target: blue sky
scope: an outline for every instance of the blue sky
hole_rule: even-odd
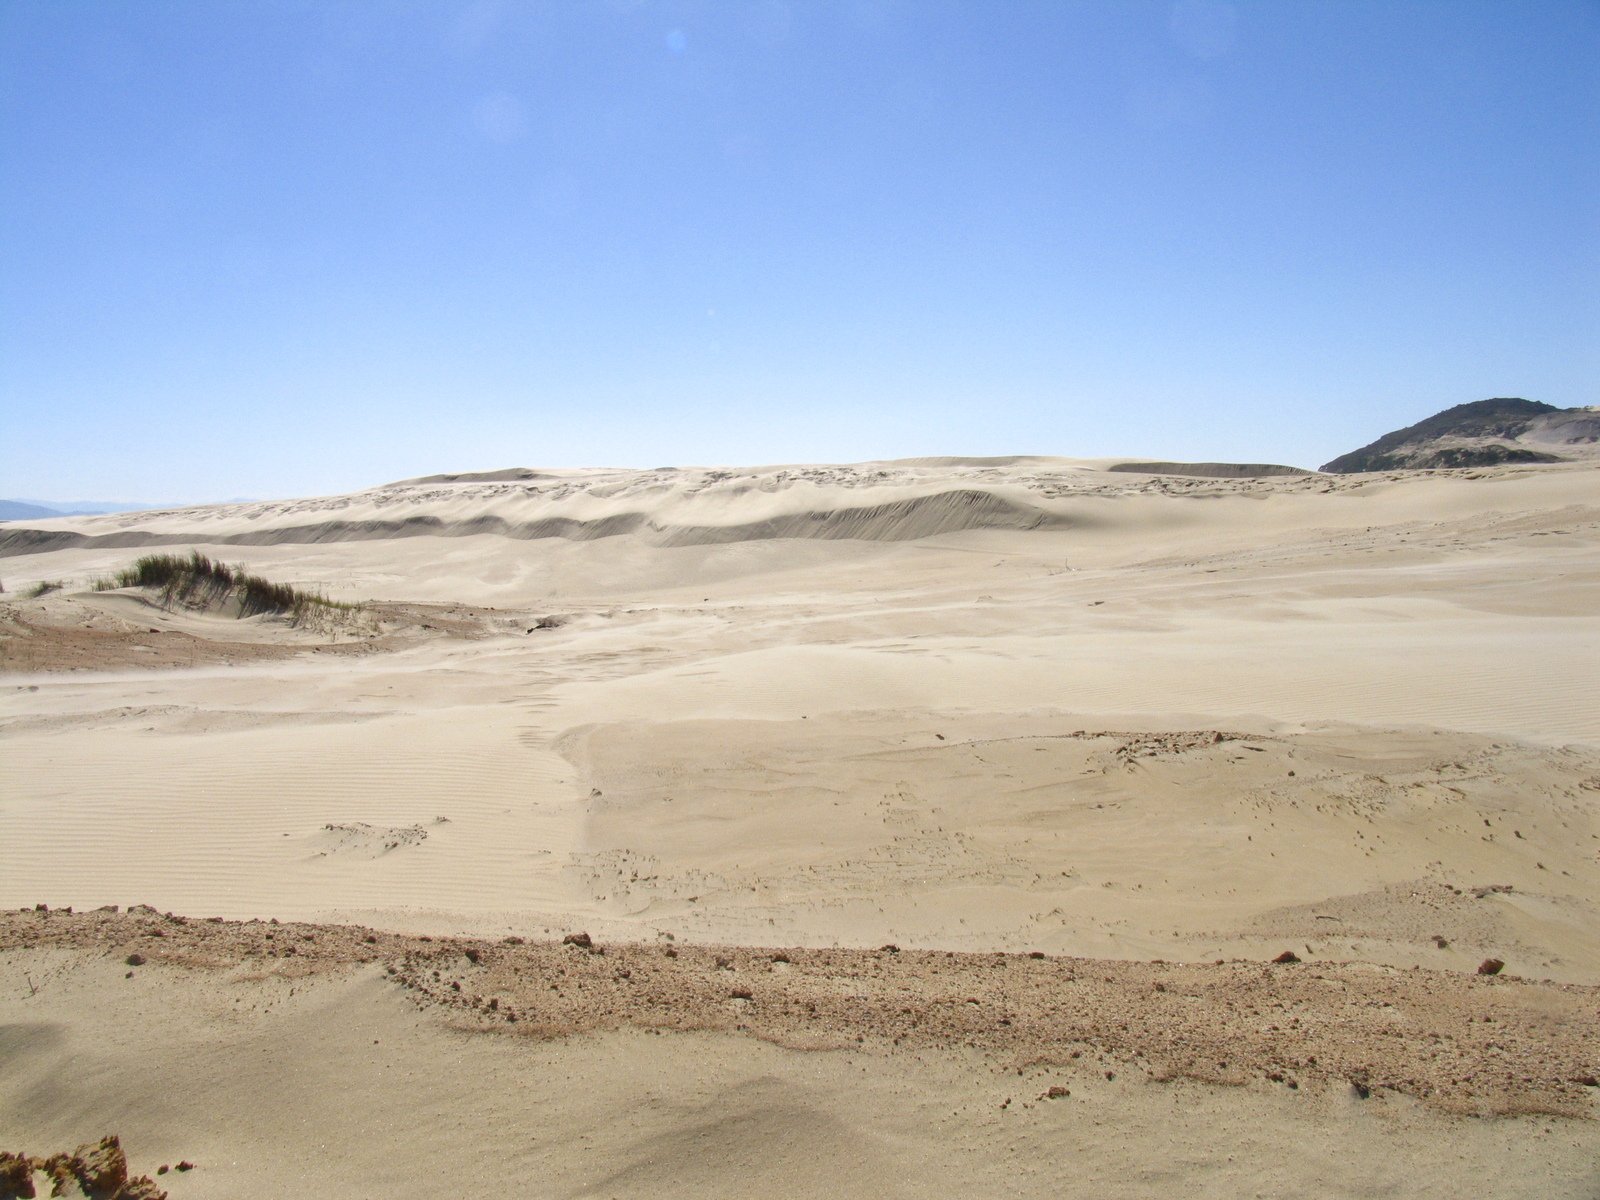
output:
[[[472,3],[2,2],[0,20],[0,495],[198,500],[340,491],[417,473],[514,465],[667,465],[1016,453],[1319,462],[1448,405],[1503,394],[1569,405],[1600,403],[1600,9],[1594,2],[943,3],[938,0]]]

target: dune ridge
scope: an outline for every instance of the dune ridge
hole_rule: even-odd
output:
[[[834,507],[783,513],[755,521],[717,525],[657,524],[645,512],[623,512],[587,519],[557,516],[517,522],[492,514],[450,519],[424,514],[399,519],[329,520],[313,524],[283,525],[257,531],[207,533],[208,545],[264,546],[425,537],[463,537],[490,535],[515,540],[559,539],[582,541],[636,534],[649,543],[667,547],[779,539],[907,541],[961,531],[1066,528],[1073,523],[1070,517],[975,489],[957,489],[874,505]],[[105,549],[190,544],[193,536],[137,530],[101,534],[24,528],[0,532],[0,556],[70,549]]]

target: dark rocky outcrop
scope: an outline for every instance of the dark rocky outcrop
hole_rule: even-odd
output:
[[[1389,433],[1365,446],[1331,460],[1321,468],[1324,472],[1345,473],[1402,469],[1442,469],[1491,466],[1507,463],[1545,463],[1566,461],[1570,457],[1593,457],[1591,448],[1600,434],[1600,414],[1588,409],[1561,409],[1541,402],[1511,397],[1500,397],[1454,406],[1409,426]]]

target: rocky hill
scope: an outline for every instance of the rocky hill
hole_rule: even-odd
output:
[[[1512,462],[1557,462],[1600,457],[1600,408],[1559,409],[1551,405],[1520,398],[1495,398],[1454,406],[1413,425],[1389,433],[1366,446],[1333,459],[1320,469],[1326,472],[1343,473],[1399,469],[1425,469],[1472,467]]]

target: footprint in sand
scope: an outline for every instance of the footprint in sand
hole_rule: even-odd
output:
[[[341,856],[370,859],[377,858],[395,851],[419,845],[427,839],[429,831],[422,825],[398,826],[378,826],[363,822],[326,823],[313,838],[314,849],[313,857]]]

